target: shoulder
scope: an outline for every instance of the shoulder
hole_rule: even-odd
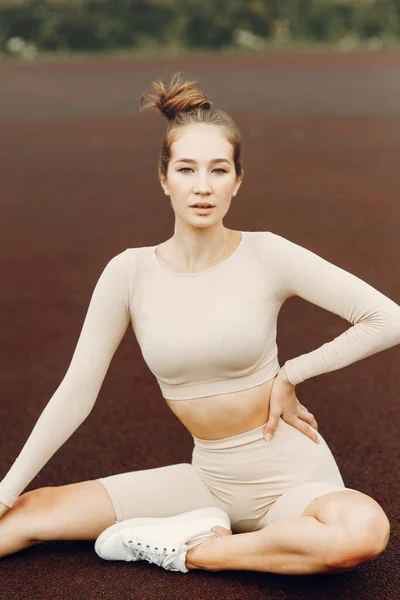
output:
[[[151,257],[153,246],[145,246],[141,247],[134,247],[128,248],[112,257],[106,266],[106,270],[110,270],[119,281],[127,287],[130,296],[135,288],[143,281],[147,280],[151,272]]]
[[[269,231],[261,231],[259,232],[254,232],[258,234],[258,243],[261,250],[280,255],[280,254],[288,252],[297,252],[308,251],[305,247],[292,241],[285,237],[279,234]]]
[[[282,236],[271,231],[257,231],[253,232],[248,232],[261,255],[267,257],[279,255],[290,247],[297,246],[293,242]]]
[[[112,256],[107,261],[104,270],[106,271],[123,274],[128,272],[129,268],[134,262],[134,253],[131,251],[134,249],[127,249],[122,251],[117,254]]]
[[[137,267],[141,260],[141,257],[147,254],[150,247],[132,247],[126,249],[115,255],[110,258],[107,265],[114,270],[122,272],[124,271],[129,273],[136,267]]]
[[[296,243],[281,235],[270,231],[257,232],[257,241],[258,251],[263,264],[278,272],[293,268],[295,266],[303,266],[312,262],[317,256],[314,252],[301,245]]]
[[[129,287],[134,274],[135,269],[136,255],[135,248],[130,248],[122,251],[108,259],[101,273],[100,279],[108,282],[109,285],[114,285],[120,287]]]
[[[280,242],[280,240],[289,241],[285,238],[271,231],[267,230],[258,230],[256,231],[246,231],[245,234],[257,244],[272,245]]]

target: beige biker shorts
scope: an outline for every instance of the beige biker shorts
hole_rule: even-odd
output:
[[[301,516],[303,511],[312,500],[329,492],[346,489],[334,457],[322,436],[318,431],[319,445],[280,418],[272,441],[268,442],[263,439],[264,425],[241,434],[216,440],[203,440],[195,437],[191,463],[181,463],[150,469],[115,474],[97,479],[105,486],[113,504],[117,521],[138,517],[167,517],[203,507],[216,506],[223,508],[230,516],[232,533],[239,533],[259,530],[277,519],[292,516]]]

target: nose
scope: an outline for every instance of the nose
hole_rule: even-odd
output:
[[[207,174],[198,174],[198,176],[194,186],[193,191],[195,194],[206,195],[211,193],[212,191],[211,185],[210,185]]]

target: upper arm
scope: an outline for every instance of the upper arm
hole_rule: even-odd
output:
[[[274,264],[274,270],[279,283],[280,292],[284,298],[296,295],[316,305],[340,316],[353,324],[366,317],[372,317],[376,315],[396,315],[400,325],[400,308],[396,303],[367,283],[356,276],[324,259],[311,251],[275,234],[271,234],[270,256]]]
[[[130,322],[129,299],[130,264],[129,260],[130,256],[126,251],[117,255],[110,260],[99,277],[92,294],[78,341],[70,364],[63,381],[64,385],[75,387],[84,385],[87,391],[92,391],[97,394],[103,381],[112,358],[122,339]]]

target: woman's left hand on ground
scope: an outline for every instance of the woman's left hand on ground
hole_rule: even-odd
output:
[[[298,401],[295,392],[295,386],[288,381],[283,367],[275,378],[271,392],[270,399],[269,417],[263,431],[265,439],[271,440],[275,432],[280,417],[287,423],[293,426],[312,439],[314,442],[319,443],[318,434],[317,436],[318,426],[313,414],[309,412],[307,408]],[[269,439],[265,436],[270,435]]]

